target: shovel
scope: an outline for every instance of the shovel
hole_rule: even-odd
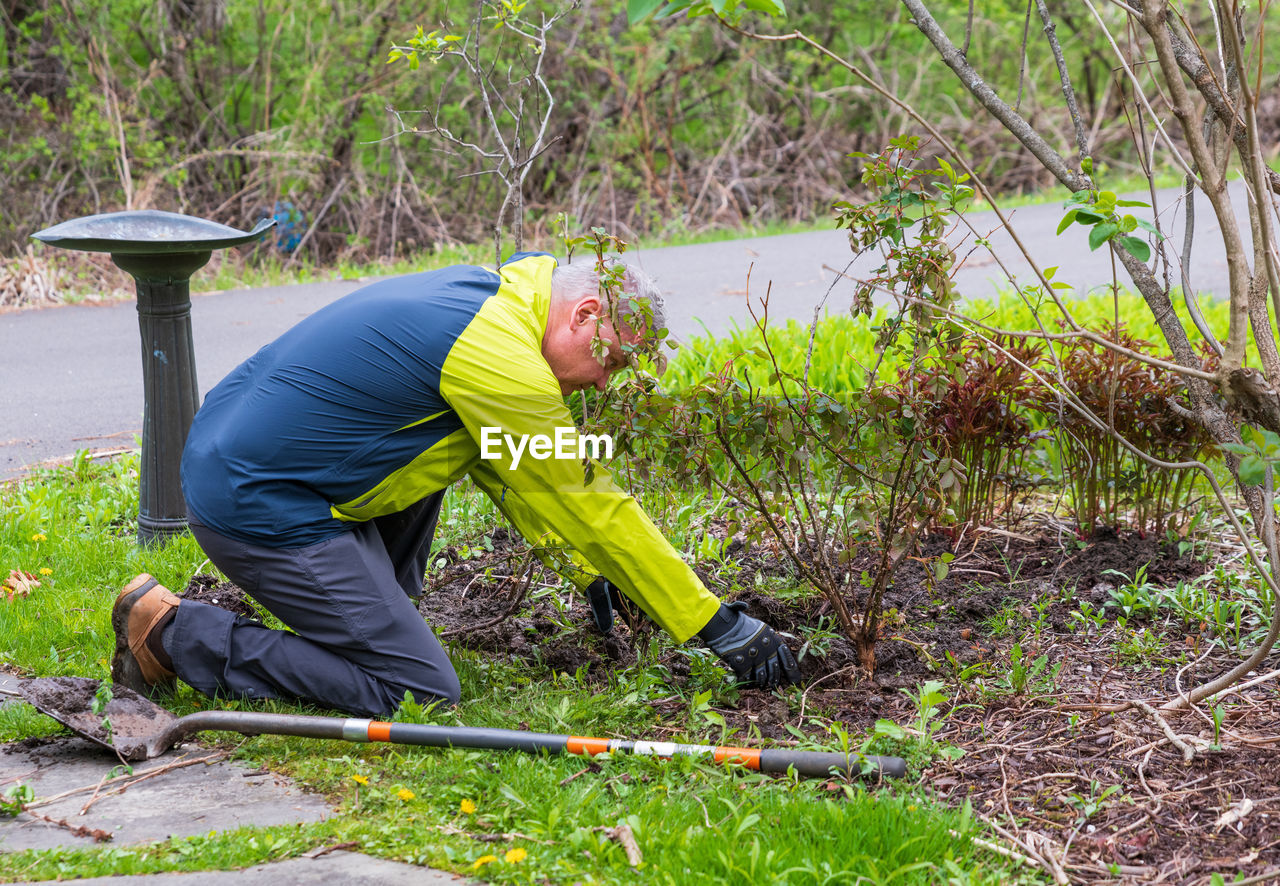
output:
[[[88,740],[112,750],[127,760],[143,760],[158,756],[188,736],[206,730],[234,732],[247,735],[269,734],[361,742],[379,741],[431,747],[521,751],[534,753],[591,755],[616,752],[668,758],[679,755],[694,756],[717,762],[736,762],[750,769],[771,773],[784,773],[791,769],[802,776],[823,778],[835,773],[876,777],[904,777],[906,765],[902,758],[782,749],[762,749],[596,738],[493,728],[456,727],[315,716],[235,711],[204,711],[177,717],[132,690],[114,684],[109,702],[97,714],[91,709],[100,681],[73,677],[27,679],[18,686],[21,695],[28,703]]]

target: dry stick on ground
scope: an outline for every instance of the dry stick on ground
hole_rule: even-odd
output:
[[[74,825],[63,819],[57,819],[38,812],[34,812],[24,806],[20,810],[34,818],[65,829],[76,836],[93,838],[97,842],[107,842],[113,840],[113,833],[101,829],[91,828],[80,825]]]
[[[148,771],[139,775],[123,774],[116,777],[107,783],[112,785],[117,781],[128,782],[109,792],[106,796],[122,792],[139,782],[173,770],[202,763],[210,764],[221,761],[230,755],[230,751],[218,751],[208,756],[190,759],[183,758]],[[54,803],[62,799],[99,788],[101,783],[87,785],[67,790],[54,795],[38,799],[27,805],[28,808],[43,807]]]

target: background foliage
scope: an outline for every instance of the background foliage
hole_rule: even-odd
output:
[[[417,28],[463,30],[476,4],[456,1],[299,4],[281,0],[2,0],[0,95],[0,255],[21,251],[30,232],[76,215],[129,208],[159,208],[199,214],[238,226],[292,205],[295,234],[315,223],[303,251],[320,262],[391,257],[442,244],[485,240],[503,191],[475,153],[453,149],[424,131],[433,119],[486,145],[476,93],[456,64],[387,65],[390,46],[407,40]],[[846,75],[793,47],[742,41],[722,27],[682,27],[672,19],[628,27],[624,3],[585,0],[550,33],[545,70],[556,104],[549,133],[554,140],[526,184],[527,217],[536,237],[561,210],[583,225],[601,224],[627,237],[757,221],[811,220],[858,188],[853,151],[874,151],[912,126]],[[1045,175],[952,86],[899,6],[858,0],[839,4],[793,4],[788,21],[840,53],[857,57],[887,85],[942,123],[1005,189],[1031,188]],[[1052,108],[1057,74],[1034,40],[1026,62],[1008,48],[1022,43],[1025,5],[985,3],[971,30],[970,55],[1000,89],[1020,96],[1023,110],[1039,121],[1041,95]],[[1056,3],[1088,114],[1103,138],[1125,138],[1108,57],[1077,34],[1074,4]],[[533,0],[514,7],[531,22],[558,7]],[[961,22],[969,5],[953,0],[940,6]],[[496,39],[481,52],[506,52]]]

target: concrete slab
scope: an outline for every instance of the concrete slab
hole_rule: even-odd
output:
[[[113,845],[144,843],[253,825],[263,826],[323,820],[333,811],[325,798],[306,793],[282,776],[224,761],[200,762],[179,767],[174,764],[209,758],[213,751],[194,745],[181,746],[158,758],[134,766],[132,779],[119,779],[103,786],[97,799],[84,815],[80,814],[96,787],[116,770],[120,761],[80,738],[61,738],[48,740],[29,740],[0,746],[0,791],[18,782],[29,784],[38,799],[83,789],[36,810],[52,818],[66,820],[69,824],[111,833]],[[0,851],[95,845],[93,836],[78,836],[70,830],[25,816],[0,820]],[[149,772],[154,775],[142,781],[132,780]]]
[[[16,693],[18,688],[19,679],[7,673],[0,671],[0,706],[16,698],[9,693]]]
[[[471,882],[459,876],[431,869],[374,858],[359,853],[335,852],[312,859],[302,858],[262,865],[244,870],[146,875],[117,876],[76,880],[80,886],[260,886],[331,886],[336,883],[345,886],[458,886]]]

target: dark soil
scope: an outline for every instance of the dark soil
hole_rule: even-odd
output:
[[[1246,691],[1231,704],[1220,750],[1202,750],[1186,765],[1152,716],[1117,702],[1174,697],[1180,664],[1204,656],[1180,679],[1182,688],[1227,669],[1236,658],[1171,625],[1137,625],[1159,637],[1158,646],[1144,661],[1122,658],[1117,647],[1136,627],[1082,628],[1069,617],[1083,602],[1102,608],[1114,587],[1139,577],[1163,587],[1204,574],[1212,565],[1151,537],[1105,531],[1088,540],[1042,529],[964,539],[935,536],[924,545],[926,558],[948,551],[955,555],[947,579],[935,583],[925,562],[904,562],[885,595],[885,617],[874,676],[861,671],[853,645],[833,632],[813,633],[813,627],[833,625],[825,600],[802,589],[785,557],[765,544],[734,540],[727,548],[736,569],[697,570],[716,594],[746,602],[748,612],[790,635],[806,682],[800,697],[741,689],[735,705],[716,709],[743,742],[751,736],[790,743],[795,729],[827,738],[821,723],[840,720],[855,735],[868,732],[881,717],[911,728],[917,713],[908,693],[927,680],[943,680],[953,705],[935,737],[966,752],[955,762],[939,760],[915,776],[948,803],[966,801],[1001,834],[1004,846],[1049,871],[1056,863],[1074,883],[1207,882],[1211,872],[1258,874],[1280,868],[1280,763],[1274,754],[1280,731],[1280,695],[1272,683]],[[517,547],[502,530],[490,534],[494,551],[447,549],[438,555],[418,609],[448,643],[604,682],[612,670],[635,665],[641,638],[657,630],[644,619],[619,620],[610,638],[600,637],[579,594],[566,601],[556,578],[536,569],[527,581]],[[186,595],[252,615],[238,588],[197,575]],[[1039,686],[1020,695],[1009,688],[1010,650],[1017,643],[1026,663],[1045,655]],[[1213,738],[1208,714],[1169,714],[1175,732],[1205,740]],[[664,730],[674,736],[688,727],[685,700],[654,703]],[[660,661],[677,689],[689,675],[688,657],[669,646]],[[754,590],[757,574],[795,591],[778,596]],[[1247,797],[1254,805],[1237,821],[1218,821]],[[854,574],[873,563],[869,552],[851,563]]]
[[[251,602],[247,599],[242,589],[228,581],[221,581],[215,576],[203,573],[194,575],[181,593],[182,598],[214,605],[240,615],[252,618],[258,618],[258,614]]]
[[[120,685],[113,685],[111,697],[99,712],[93,712],[92,706],[100,686],[100,681],[75,677],[52,677],[25,680],[20,685],[20,692],[28,703],[83,737],[113,750],[126,760],[143,760],[149,758],[148,743],[152,743],[177,721],[173,715],[134,692]]]

